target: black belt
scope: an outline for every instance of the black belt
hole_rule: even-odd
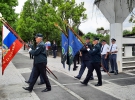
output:
[[[112,55],[117,55],[115,54],[109,54]]]

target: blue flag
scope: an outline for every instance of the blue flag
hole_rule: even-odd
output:
[[[76,54],[83,46],[83,45],[73,33],[69,28],[69,39],[68,37],[69,41],[68,39],[69,48],[68,46],[69,50],[68,52],[69,54],[68,53],[69,58],[69,71],[70,69],[70,65],[72,64],[73,60],[73,59]]]
[[[68,40],[64,33],[63,34],[62,32],[61,37],[62,43],[61,41],[62,45],[62,50],[61,63],[62,63],[64,68],[65,68],[65,62],[67,58],[68,44]]]

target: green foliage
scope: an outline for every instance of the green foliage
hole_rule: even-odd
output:
[[[7,19],[7,21],[11,26],[12,27],[15,29],[16,26],[15,21],[17,20],[18,14],[15,13],[15,9],[14,6],[15,8],[18,4],[18,1],[16,0],[0,0],[0,12],[4,18],[6,21]],[[0,28],[0,32],[2,32],[2,28],[1,27],[2,27],[2,23],[0,23]],[[2,40],[2,35],[0,35],[0,39]],[[0,42],[0,45],[2,45],[2,42]]]
[[[129,20],[129,23],[135,23],[134,16],[131,16]]]
[[[134,18],[130,17],[129,22],[132,23],[133,19]]]
[[[135,26],[134,28],[133,26],[132,31],[132,32],[130,33],[135,34]]]
[[[34,34],[38,33],[42,33],[44,37],[45,41],[48,40],[52,42],[54,39],[59,46],[61,40],[60,35],[61,33],[59,29],[54,26],[54,23],[57,23],[62,29],[66,30],[66,26],[64,23],[65,20],[69,22],[68,23],[73,25],[73,27],[75,27],[81,23],[81,20],[85,20],[87,17],[88,16],[84,13],[86,9],[82,6],[84,6],[84,3],[78,4],[75,3],[75,0],[52,0],[52,3],[50,3],[50,0],[44,1],[46,0],[27,0],[24,5],[23,10],[21,13],[20,17],[17,22],[17,31],[20,35],[21,37],[24,41],[28,41],[32,39],[34,35]]]
[[[101,28],[97,28],[96,31],[103,30],[105,29],[102,27]]]
[[[87,34],[82,37],[85,39],[85,37],[90,37],[90,41],[92,44],[93,39],[96,37],[100,39],[100,41],[105,40],[106,40],[109,45],[109,37],[111,36],[107,35],[105,36],[101,34],[97,34],[89,32]]]
[[[123,35],[131,34],[131,31],[127,30],[124,30],[123,33]]]
[[[66,22],[74,28],[82,22],[80,21],[83,21],[87,19],[87,15],[85,13],[86,9],[84,7],[84,2],[79,3],[81,4],[77,4],[76,5],[75,0],[65,0],[67,1],[63,0],[52,0],[52,5],[56,11],[57,15],[60,16],[60,17],[62,21],[68,21]],[[67,31],[66,29],[66,25],[62,25],[64,24],[63,22],[60,26]]]
[[[31,5],[33,5],[30,0],[29,0],[27,1],[26,1],[24,5],[23,10],[20,15],[20,17],[17,23],[17,28],[16,29],[19,34],[24,41],[29,41],[33,39],[33,35],[35,31],[35,25],[36,21],[35,21],[33,16],[34,10],[33,11],[34,7]]]
[[[8,23],[14,28],[15,28],[14,25],[17,18],[18,14],[15,13],[15,9],[14,6],[15,8],[18,4],[18,0],[0,0],[0,11],[2,14],[2,15],[5,19],[5,21],[6,19]],[[2,25],[3,24],[0,24],[0,28]]]

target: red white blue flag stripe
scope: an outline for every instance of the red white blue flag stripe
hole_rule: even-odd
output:
[[[2,40],[2,74],[3,74],[5,69],[9,63],[15,55],[20,49],[23,45],[23,43],[21,43],[17,37],[6,27],[3,25]]]

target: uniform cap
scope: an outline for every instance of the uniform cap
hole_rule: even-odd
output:
[[[117,40],[113,38],[110,40],[115,41]]]
[[[38,35],[37,33],[35,37],[42,37],[44,36],[40,33],[38,33]]]
[[[89,37],[84,38],[87,40],[88,40],[91,38]]]
[[[99,40],[99,38],[97,37],[95,37],[94,40]]]
[[[106,40],[102,40],[101,42],[106,42]]]

